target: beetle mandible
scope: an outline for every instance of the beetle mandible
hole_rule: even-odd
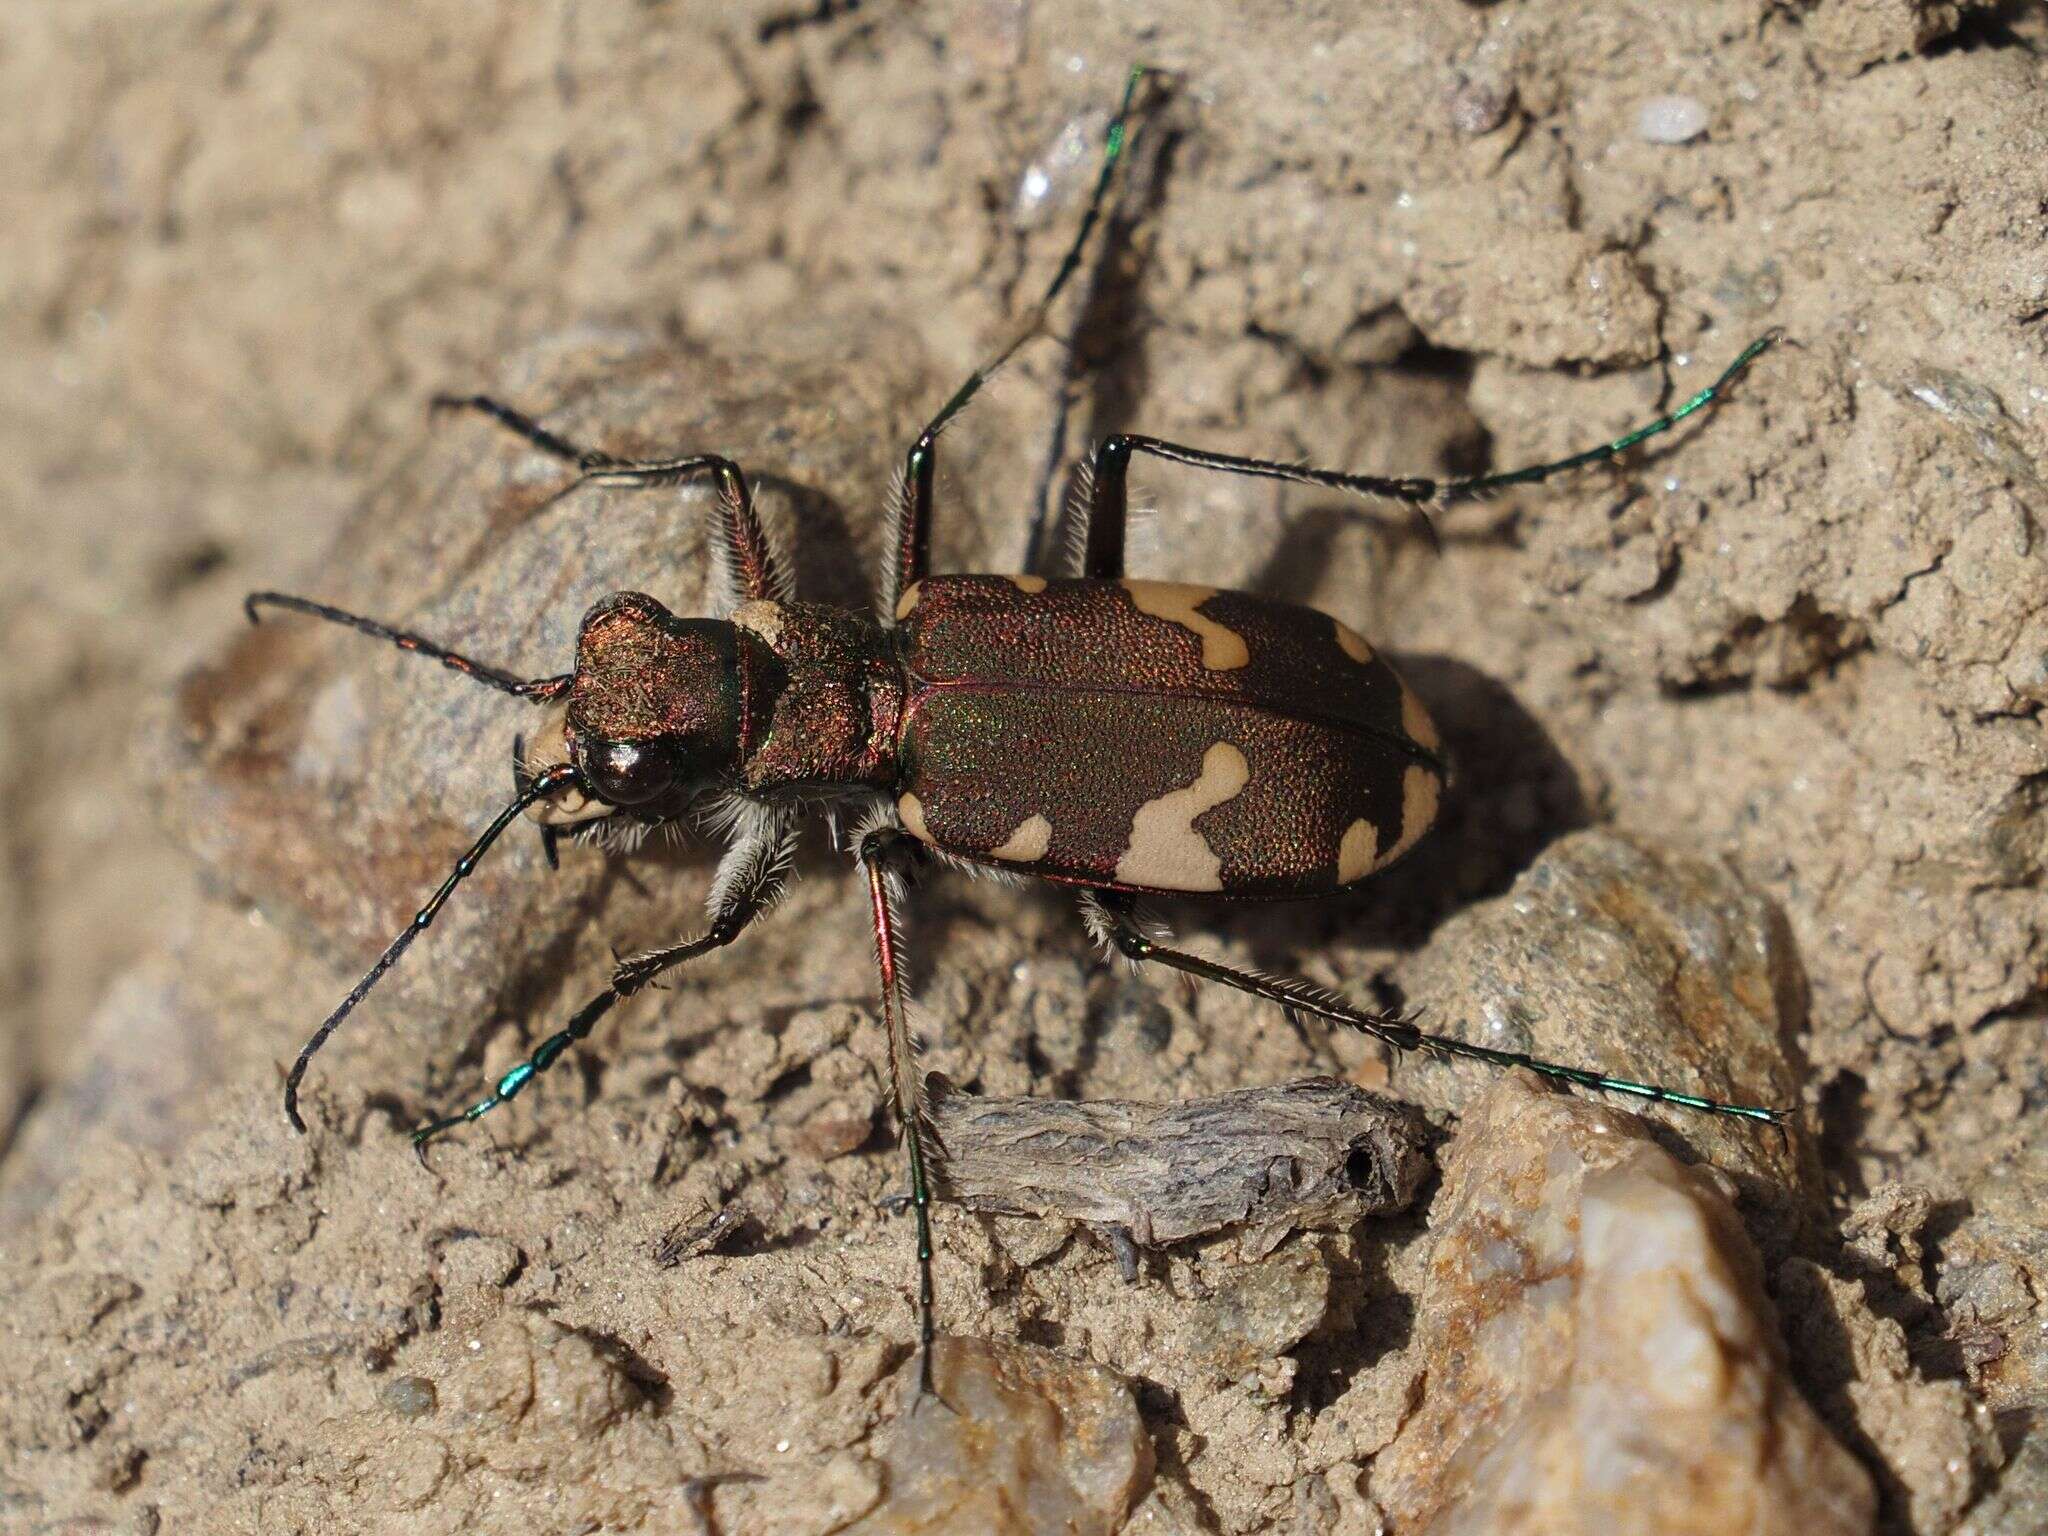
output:
[[[1088,205],[1051,283],[992,360],[969,376],[918,435],[905,460],[878,615],[802,601],[756,514],[740,466],[710,452],[634,461],[579,446],[489,396],[439,397],[436,406],[481,412],[577,472],[573,483],[654,488],[706,476],[714,483],[729,619],[681,618],[639,592],[612,593],[583,617],[572,672],[529,680],[370,619],[280,592],[251,593],[246,610],[291,609],[367,632],[546,709],[532,749],[515,751],[515,796],[302,1049],[285,1082],[285,1114],[302,1133],[297,1093],[312,1056],[423,930],[493,842],[524,813],[549,842],[621,825],[665,823],[717,803],[732,827],[699,936],[621,960],[608,985],[471,1107],[418,1128],[416,1146],[515,1097],[624,1001],[668,970],[733,942],[784,889],[803,812],[829,800],[863,812],[853,849],[868,885],[893,1083],[916,1219],[922,1386],[928,1390],[934,1331],[926,1112],[906,1012],[897,915],[905,867],[932,857],[1073,887],[1089,929],[1105,947],[1362,1031],[1390,1046],[1530,1069],[1552,1080],[1776,1124],[1782,1111],[1709,1099],[1422,1031],[1411,1018],[1363,1008],[1308,982],[1240,970],[1157,942],[1134,917],[1133,899],[1153,892],[1239,901],[1330,896],[1402,857],[1434,822],[1449,769],[1428,712],[1383,656],[1339,621],[1304,606],[1206,587],[1131,578],[1125,571],[1126,478],[1133,455],[1391,499],[1423,510],[1610,459],[1711,404],[1777,335],[1751,342],[1716,381],[1664,416],[1599,447],[1519,470],[1459,479],[1377,477],[1241,457],[1135,435],[1112,435],[1095,450],[1080,574],[935,575],[928,570],[937,439],[997,369],[1042,329],[1102,213],[1143,68],[1128,78]]]

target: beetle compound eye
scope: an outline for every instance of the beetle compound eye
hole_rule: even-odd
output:
[[[638,805],[658,797],[670,787],[674,778],[674,764],[669,755],[631,742],[604,743],[590,755],[589,776],[598,798],[613,805]]]

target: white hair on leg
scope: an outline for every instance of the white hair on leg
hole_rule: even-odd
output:
[[[1098,896],[1093,891],[1083,891],[1078,898],[1077,906],[1085,928],[1091,940],[1101,952],[1105,960],[1114,960],[1120,955],[1115,942],[1116,920],[1103,906]]]
[[[888,496],[879,578],[876,586],[879,614],[885,624],[895,623],[895,609],[902,594],[899,589],[900,575],[897,562],[899,546],[910,519],[912,490],[906,463],[899,462],[892,473]]]
[[[769,516],[769,508],[757,494],[753,502],[754,521],[760,532],[771,566],[771,587],[768,598],[780,603],[788,603],[796,599],[796,569],[790,547],[791,541],[780,526],[781,519]]]
[[[732,795],[727,800],[738,804],[725,813],[731,840],[715,871],[706,899],[707,914],[715,924],[747,892],[768,893],[755,899],[764,912],[785,894],[796,843],[795,818],[782,809]]]
[[[1077,905],[1086,930],[1107,961],[1123,959],[1134,973],[1140,968],[1140,962],[1124,955],[1115,939],[1120,928],[1129,927],[1154,944],[1169,945],[1174,941],[1170,927],[1136,904],[1126,914],[1112,911],[1098,891],[1084,890],[1079,894]]]
[[[1084,457],[1074,468],[1061,511],[1059,549],[1056,575],[1077,576],[1083,574],[1091,522],[1094,492],[1094,463],[1092,457]]]
[[[720,515],[707,542],[707,554],[710,567],[707,584],[707,617],[728,619],[744,600],[737,574],[739,563],[727,520]],[[716,493],[723,499],[723,490]]]
[[[883,915],[875,935],[877,966],[883,989],[882,1009],[889,1038],[891,1079],[906,1136],[915,1138],[922,1153],[931,1151],[929,1104],[920,1067],[924,1030],[914,1021],[902,970],[906,926],[903,915],[907,887],[900,870],[885,857],[862,862],[880,884]],[[884,924],[892,940],[894,965],[883,965],[882,941]]]
[[[862,845],[867,838],[878,832],[890,830],[902,831],[900,816],[893,801],[884,796],[878,796],[859,809],[852,822],[848,844],[858,857]]]

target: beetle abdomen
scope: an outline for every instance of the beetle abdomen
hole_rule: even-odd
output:
[[[907,594],[901,612],[910,695],[901,734],[900,814],[907,829],[933,847],[960,857],[1056,880],[1132,889],[1281,897],[1320,894],[1359,879],[1405,852],[1434,819],[1443,776],[1433,725],[1396,673],[1349,630],[1317,611],[1242,594],[1176,584],[949,576],[929,579]]]

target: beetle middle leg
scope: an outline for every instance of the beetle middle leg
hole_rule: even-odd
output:
[[[1523,1053],[1499,1050],[1421,1030],[1411,1019],[1357,1008],[1332,991],[1301,979],[1244,971],[1160,944],[1143,932],[1133,915],[1129,898],[1117,892],[1093,891],[1083,897],[1083,915],[1091,927],[1133,963],[1157,963],[1204,980],[1214,981],[1277,1004],[1358,1030],[1395,1048],[1479,1061],[1502,1068],[1521,1067],[1549,1079],[1585,1088],[1779,1125],[1784,1124],[1785,1110],[1733,1103],[1609,1076],[1596,1071],[1538,1059]]]
[[[1309,485],[1402,502],[1414,507],[1431,542],[1437,537],[1425,509],[1484,496],[1515,485],[1534,483],[1567,471],[1615,458],[1640,442],[1665,432],[1720,399],[1730,383],[1781,336],[1775,329],[1752,341],[1717,379],[1670,412],[1607,443],[1545,463],[1487,475],[1446,480],[1423,477],[1379,477],[1222,453],[1139,435],[1118,434],[1102,441],[1094,457],[1090,510],[1083,574],[1094,579],[1115,579],[1124,575],[1128,467],[1133,454],[1142,454],[1198,468]]]
[[[566,1026],[541,1042],[526,1059],[503,1074],[489,1095],[462,1111],[435,1119],[413,1132],[414,1147],[423,1152],[426,1142],[449,1129],[476,1120],[511,1099],[588,1035],[617,1004],[643,989],[664,972],[734,942],[752,922],[772,906],[786,884],[794,840],[794,829],[783,818],[769,818],[741,835],[727,851],[714,878],[709,904],[709,925],[704,933],[675,945],[630,956],[617,965],[610,983],[573,1015]]]
[[[936,1334],[933,1264],[934,1252],[930,1216],[931,1195],[927,1169],[929,1116],[907,1015],[901,956],[898,909],[902,895],[902,870],[906,860],[921,856],[920,844],[892,826],[868,832],[860,841],[859,858],[868,879],[884,1022],[890,1045],[891,1075],[908,1165],[910,1200],[916,1219],[919,1327],[918,1396],[936,1396],[933,1381],[933,1352]]]

